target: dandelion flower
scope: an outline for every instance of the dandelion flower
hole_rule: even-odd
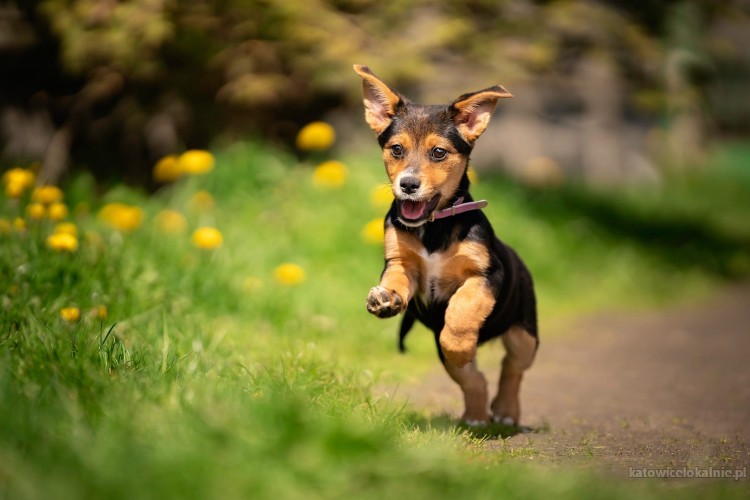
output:
[[[5,192],[8,197],[13,198],[18,198],[28,189],[34,185],[35,180],[35,176],[33,172],[29,170],[17,167],[7,170],[3,175],[2,180],[5,187]]]
[[[61,189],[55,186],[41,186],[34,189],[32,193],[32,201],[46,205],[61,202],[63,199],[63,193]]]
[[[313,181],[316,186],[327,188],[336,188],[341,186],[345,183],[347,176],[347,167],[341,162],[332,160],[324,162],[317,166],[313,173]]]
[[[78,240],[76,236],[68,233],[59,233],[48,236],[46,242],[48,247],[59,252],[73,252],[77,250],[78,246]]]
[[[296,285],[304,282],[306,278],[306,274],[304,270],[301,266],[291,263],[284,263],[275,268],[274,275],[277,281],[285,285]]]
[[[107,305],[100,305],[95,309],[96,313],[96,315],[100,320],[104,320],[107,318],[108,314],[108,310],[106,306]]]
[[[394,198],[390,185],[382,185],[374,188],[371,193],[370,199],[373,206],[380,208],[385,208],[390,206]]]
[[[201,227],[194,231],[192,238],[193,245],[202,249],[213,249],[222,245],[223,241],[223,237],[221,233],[218,229],[211,227]]]
[[[366,242],[375,244],[384,242],[384,218],[378,218],[370,221],[364,226],[361,233],[362,237]]]
[[[6,235],[11,233],[12,229],[12,225],[11,224],[7,219],[1,218],[0,219],[0,234]]]
[[[212,170],[215,164],[214,156],[210,152],[203,150],[190,150],[185,152],[177,158],[178,167],[181,173],[187,175],[197,175],[204,174]]]
[[[476,184],[478,181],[478,177],[477,173],[475,169],[471,167],[470,166],[467,170],[467,175],[471,184]]]
[[[331,125],[322,121],[315,121],[304,126],[299,132],[296,138],[296,146],[299,150],[306,151],[312,151],[329,149],[334,142],[336,137],[335,131]]]
[[[45,208],[42,204],[38,203],[30,203],[26,208],[26,213],[29,218],[33,220],[40,220],[44,217],[46,212]]]
[[[187,227],[187,222],[184,216],[178,211],[170,209],[166,209],[159,212],[155,217],[155,221],[156,225],[162,232],[170,234],[179,234],[184,232]]]
[[[215,202],[213,196],[209,192],[205,191],[197,191],[190,199],[190,204],[192,208],[198,211],[205,212],[212,210],[215,206]]]
[[[67,217],[68,213],[68,209],[66,205],[62,203],[53,203],[48,207],[47,215],[51,220],[56,221],[60,221]]]
[[[143,212],[140,207],[127,205],[122,203],[110,203],[101,208],[98,214],[99,219],[105,222],[114,228],[121,231],[129,232],[134,230],[141,226],[144,216]]]
[[[56,234],[68,234],[77,237],[78,233],[78,228],[74,223],[68,222],[63,222],[65,223],[60,223],[55,226],[53,233]]]
[[[21,184],[12,182],[5,185],[5,193],[8,198],[20,198],[23,194],[25,190],[24,186]]]
[[[173,182],[182,176],[183,172],[181,168],[176,155],[167,155],[159,160],[154,167],[152,174],[155,181],[162,183]]]
[[[60,317],[65,321],[70,323],[74,323],[80,320],[81,312],[79,308],[75,307],[65,307],[60,310]]]

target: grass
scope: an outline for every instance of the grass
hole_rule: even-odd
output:
[[[0,498],[316,498],[397,496],[401,498],[591,496],[659,498],[675,492],[656,482],[613,482],[585,470],[540,469],[516,462],[512,454],[485,451],[479,437],[456,427],[449,419],[427,417],[376,395],[375,384],[397,382],[436,366],[433,340],[422,330],[409,337],[410,355],[400,357],[395,351],[395,321],[378,321],[364,312],[364,297],[381,272],[382,249],[359,238],[363,225],[386,211],[369,203],[371,191],[386,179],[377,158],[347,157],[349,176],[344,188],[332,191],[314,186],[310,166],[251,143],[223,149],[211,174],[182,180],[150,196],[118,186],[99,199],[92,197],[91,181],[83,173],[69,182],[65,192],[82,236],[76,253],[58,253],[44,246],[51,223],[27,221],[27,230],[3,234],[0,246],[0,400]],[[602,308],[649,307],[706,293],[716,285],[747,274],[750,235],[744,221],[750,212],[750,181],[731,156],[748,154],[740,148],[712,170],[699,171],[645,191],[591,192],[575,186],[549,191],[531,191],[499,178],[480,178],[475,195],[491,200],[488,212],[502,238],[519,250],[535,274],[539,293],[543,336],[560,319]],[[145,211],[145,223],[135,231],[123,233],[107,228],[86,209],[109,201],[135,203]],[[205,224],[221,229],[225,245],[210,252],[190,245],[190,231]],[[154,222],[165,207],[186,214],[187,232],[166,235]],[[276,281],[273,269],[287,261],[303,267],[307,279],[293,287]],[[713,483],[682,495],[740,495],[730,484]],[[59,318],[60,307],[80,307],[83,318],[71,323]],[[22,214],[23,206],[7,200],[2,216],[9,219]],[[196,206],[195,193],[209,191],[216,207]],[[104,320],[95,313],[102,304],[108,311]]]

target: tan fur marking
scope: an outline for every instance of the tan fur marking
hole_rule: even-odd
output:
[[[427,135],[422,144],[423,153],[427,161],[425,164],[425,171],[422,183],[427,182],[432,188],[433,192],[440,191],[441,195],[441,199],[437,209],[443,209],[449,203],[450,199],[456,191],[466,168],[467,158],[457,153],[448,140],[438,134],[431,133]],[[434,147],[439,147],[444,149],[449,152],[445,159],[439,162],[433,162],[429,160],[429,154]]]
[[[422,186],[422,198],[429,199],[439,192],[442,196],[436,209],[445,208],[458,187],[466,166],[466,158],[456,152],[448,140],[436,133],[429,133],[424,138],[414,137],[411,133],[403,132],[391,137],[383,149],[383,158],[389,178],[392,184],[394,195],[398,196],[398,185],[396,181],[399,175],[408,168],[413,170],[412,174],[418,177]],[[430,157],[431,150],[436,147],[440,147],[449,152],[443,161],[433,161]],[[404,149],[405,153],[403,158],[396,158],[391,154],[390,147],[396,144],[401,145]]]
[[[471,422],[486,423],[488,420],[488,413],[487,408],[488,396],[487,383],[485,378],[481,371],[477,368],[476,361],[474,361],[460,368],[454,366],[446,363],[445,368],[449,375],[460,387],[464,395],[465,409],[462,420],[466,422]]]
[[[402,298],[404,308],[413,296],[419,283],[420,267],[420,259],[419,254],[422,243],[414,236],[391,227],[385,230],[385,257],[387,264],[379,284],[390,291],[394,291]]]
[[[436,288],[439,295],[452,295],[458,288],[464,284],[469,277],[481,275],[489,264],[489,254],[487,248],[479,242],[465,241],[460,243],[452,245],[445,253],[449,256],[442,268],[442,275],[437,279]]]
[[[517,425],[520,421],[520,402],[519,393],[523,372],[530,367],[534,360],[536,352],[536,339],[524,329],[518,326],[514,326],[504,333],[501,338],[506,350],[506,355],[503,359],[501,375],[499,383],[498,393],[492,404],[492,411],[495,418],[501,421],[506,418],[511,418]]]
[[[408,134],[400,133],[393,136],[384,147],[382,151],[383,158],[387,173],[392,184],[394,183],[398,175],[409,166],[408,159],[408,153],[416,147],[413,138]],[[390,147],[396,144],[402,145],[407,153],[404,158],[395,158],[390,151]],[[397,194],[394,190],[394,195]]]
[[[495,300],[491,290],[484,277],[478,276],[473,276],[466,279],[449,301],[445,316],[445,325],[440,335],[440,345],[448,363],[461,368],[475,358],[480,328],[494,307]]]

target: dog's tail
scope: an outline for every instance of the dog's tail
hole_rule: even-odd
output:
[[[412,313],[407,310],[404,314],[400,325],[399,332],[398,348],[401,353],[405,353],[406,351],[404,340],[407,335],[410,331],[414,324],[416,319]]]

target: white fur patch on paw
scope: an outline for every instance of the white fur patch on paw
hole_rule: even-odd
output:
[[[495,423],[499,423],[506,426],[516,426],[516,422],[515,421],[512,417],[506,416],[503,417],[493,416],[493,420]]]
[[[463,423],[468,426],[473,427],[477,427],[486,425],[486,422],[477,420],[463,420]]]

